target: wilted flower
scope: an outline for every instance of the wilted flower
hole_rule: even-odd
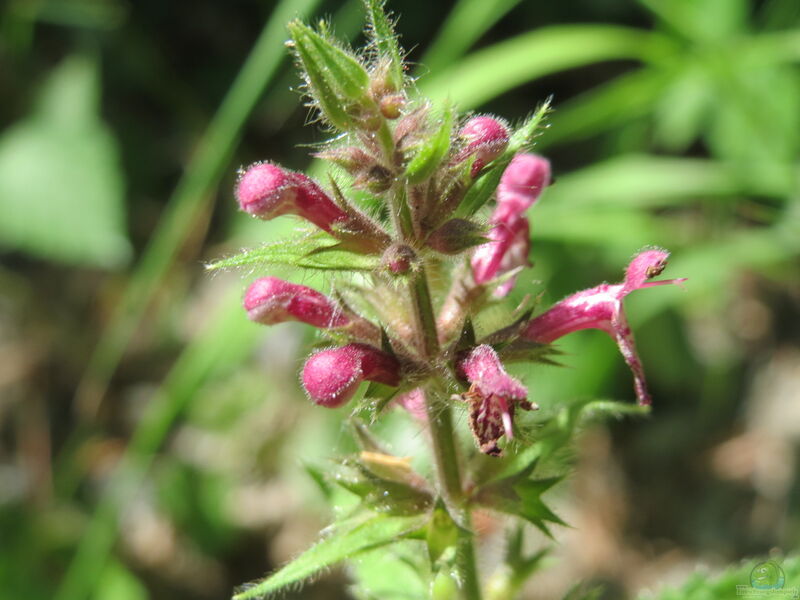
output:
[[[561,301],[546,312],[530,321],[522,333],[522,338],[541,343],[549,343],[573,331],[590,328],[600,329],[608,333],[616,342],[625,360],[633,372],[636,395],[640,405],[649,405],[651,401],[646,385],[643,368],[635,347],[633,336],[625,316],[622,302],[626,295],[637,289],[682,282],[686,279],[646,281],[660,274],[666,266],[669,253],[659,248],[640,252],[627,267],[624,282],[617,284],[603,284],[574,294]]]
[[[506,373],[495,350],[489,345],[480,345],[467,352],[458,360],[456,365],[459,375],[471,383],[469,391],[459,397],[470,404],[469,411],[470,426],[480,450],[486,454],[498,456],[502,452],[496,443],[504,435],[509,439],[513,437],[513,416],[516,405],[525,410],[532,410],[539,407],[527,401],[527,390],[519,381]]]

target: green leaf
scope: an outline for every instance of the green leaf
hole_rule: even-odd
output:
[[[356,459],[347,459],[331,472],[331,480],[338,485],[361,498],[363,505],[373,511],[380,513],[405,516],[427,513],[434,500],[429,493],[420,487],[424,481],[408,467],[405,460],[379,453],[367,453]]]
[[[550,120],[550,127],[543,131],[539,143],[539,147],[546,147],[550,145],[588,137],[602,132],[609,131],[651,112],[654,106],[661,98],[665,87],[672,80],[660,70],[644,68],[620,76],[609,82],[596,87],[558,106]]]
[[[305,72],[312,97],[318,104],[320,109],[332,124],[342,130],[346,130],[355,125],[350,111],[354,104],[361,104],[367,101],[367,91],[369,83],[369,75],[358,60],[298,20],[289,23],[288,28],[296,54]]]
[[[131,252],[125,229],[124,184],[116,141],[99,117],[99,86],[97,65],[87,57],[74,56],[65,60],[48,78],[33,115],[3,132],[0,142],[0,245],[56,261],[105,268],[117,267],[127,262]]]
[[[603,25],[570,25],[541,28],[475,52],[454,64],[450,69],[439,71],[437,75],[420,81],[421,93],[435,101],[450,97],[454,99],[462,110],[477,107],[518,85],[556,72],[602,61],[621,59],[655,60],[673,48],[668,40],[658,34],[637,29]]]
[[[528,149],[533,143],[535,137],[545,118],[550,113],[550,106],[549,101],[545,101],[512,135],[508,145],[503,154],[492,162],[476,180],[467,192],[455,213],[455,217],[468,217],[474,214],[489,201],[499,184],[502,174],[515,155],[519,152]]]
[[[451,106],[447,105],[444,110],[440,126],[436,133],[429,138],[417,151],[408,164],[405,174],[410,184],[417,184],[427,180],[431,177],[447,154],[450,148],[453,119],[453,111]]]
[[[501,18],[519,4],[521,0],[459,0],[443,22],[441,30],[420,61],[427,71],[434,73],[446,69],[448,65],[455,63],[460,56]]]
[[[428,526],[425,538],[428,546],[428,551],[432,563],[436,563],[442,555],[447,549],[455,546],[458,539],[458,526],[448,512],[443,502],[439,498],[432,513],[431,519]]]
[[[364,255],[340,249],[335,238],[322,233],[276,242],[245,251],[231,257],[219,260],[207,265],[206,269],[213,270],[236,267],[249,266],[283,265],[316,270],[371,271],[380,265],[380,257],[372,255]]]
[[[403,88],[403,57],[391,19],[386,12],[384,0],[364,0],[367,13],[369,37],[379,57],[389,61],[389,81],[397,91]]]
[[[346,559],[351,558],[363,552],[391,544],[424,526],[428,518],[427,514],[405,517],[378,515],[353,526],[347,526],[336,528],[318,543],[297,558],[263,581],[245,586],[233,596],[233,600],[245,600],[269,596],[289,586],[302,581],[320,571]]]

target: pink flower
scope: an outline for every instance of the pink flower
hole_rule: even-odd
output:
[[[513,438],[513,414],[516,406],[530,411],[538,407],[527,401],[527,390],[519,381],[506,373],[495,350],[489,345],[480,345],[467,352],[457,360],[456,367],[458,373],[472,384],[468,392],[461,397],[470,404],[470,425],[477,444],[482,452],[491,455],[500,456],[502,452],[497,444],[500,437]]]
[[[308,287],[288,282],[275,277],[263,277],[252,283],[245,294],[244,305],[250,320],[268,325],[289,321],[298,321],[322,328],[335,328],[347,326],[351,321],[336,305],[330,298]]]
[[[328,232],[332,232],[332,225],[337,222],[347,220],[348,216],[313,180],[301,173],[292,172],[272,163],[256,163],[244,170],[237,183],[235,193],[242,210],[263,220],[270,220],[279,216],[289,214],[300,216]]]
[[[508,129],[503,123],[494,117],[486,116],[478,116],[470,118],[458,134],[467,141],[466,147],[455,157],[457,162],[463,161],[469,156],[475,154],[475,159],[471,168],[471,176],[476,177],[486,164],[499,157],[506,149],[509,139]]]
[[[686,279],[646,281],[660,274],[666,266],[669,253],[661,248],[640,252],[627,267],[624,282],[617,284],[603,284],[574,294],[561,301],[546,312],[530,321],[522,333],[523,338],[540,343],[549,343],[571,332],[583,329],[594,328],[607,332],[616,342],[623,356],[633,373],[636,394],[639,405],[650,405],[651,399],[647,390],[643,368],[635,347],[633,336],[624,313],[622,302],[626,295],[637,289],[682,282]]]
[[[303,386],[312,401],[319,405],[331,408],[342,406],[354,395],[360,383],[366,380],[397,387],[400,381],[400,364],[394,357],[367,344],[353,343],[342,347],[331,348],[317,352],[306,361],[301,377]]]
[[[420,421],[427,422],[427,411],[425,401],[425,394],[421,388],[416,388],[401,395],[396,398],[395,402],[408,411],[411,416]]]
[[[488,233],[488,237],[491,241],[478,247],[473,254],[471,263],[475,282],[479,284],[484,284],[516,268],[529,266],[528,254],[530,249],[529,226],[526,217],[520,217],[507,224],[503,223],[498,224]],[[501,284],[494,292],[496,297],[505,297],[513,287],[516,278],[510,278]]]
[[[479,284],[485,284],[515,269],[529,265],[528,256],[530,249],[530,239],[529,226],[525,213],[537,200],[550,179],[550,169],[548,160],[533,154],[520,154],[515,156],[502,175],[497,194],[497,205],[490,222],[494,225],[488,236],[491,241],[478,247],[472,256],[472,266],[474,279]],[[510,292],[515,282],[515,278],[511,278],[498,287],[494,293],[496,297],[504,297]]]

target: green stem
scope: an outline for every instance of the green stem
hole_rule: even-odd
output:
[[[462,589],[464,600],[481,600],[481,592],[476,564],[470,513],[465,501],[455,443],[451,411],[450,407],[440,403],[427,391],[426,396],[426,408],[433,448],[433,455],[440,492],[458,525],[457,556],[456,564]]]
[[[414,278],[411,284],[411,296],[419,332],[426,357],[431,358],[435,357],[439,351],[438,334],[437,325],[425,268],[421,263],[418,272],[414,274]]]

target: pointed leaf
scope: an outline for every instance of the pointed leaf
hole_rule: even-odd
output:
[[[367,11],[369,36],[379,57],[389,60],[390,66],[389,73],[390,81],[398,91],[403,88],[403,65],[402,52],[399,46],[397,37],[394,31],[392,20],[386,12],[384,0],[363,0]]]
[[[316,573],[341,561],[355,556],[360,553],[390,544],[424,526],[428,518],[427,514],[408,517],[377,515],[357,525],[340,529],[336,529],[321,541],[275,573],[258,583],[248,585],[233,596],[233,600],[247,600],[271,596],[288,586],[301,582]]]
[[[379,266],[380,258],[372,255],[364,255],[341,249],[338,240],[326,234],[315,234],[300,238],[295,238],[269,244],[211,263],[206,268],[210,270],[247,266],[283,265],[320,270],[356,270],[371,271]]]
[[[450,148],[453,119],[453,110],[449,104],[444,110],[440,126],[436,133],[429,138],[417,151],[407,166],[405,174],[410,184],[418,184],[431,177],[447,154]]]

